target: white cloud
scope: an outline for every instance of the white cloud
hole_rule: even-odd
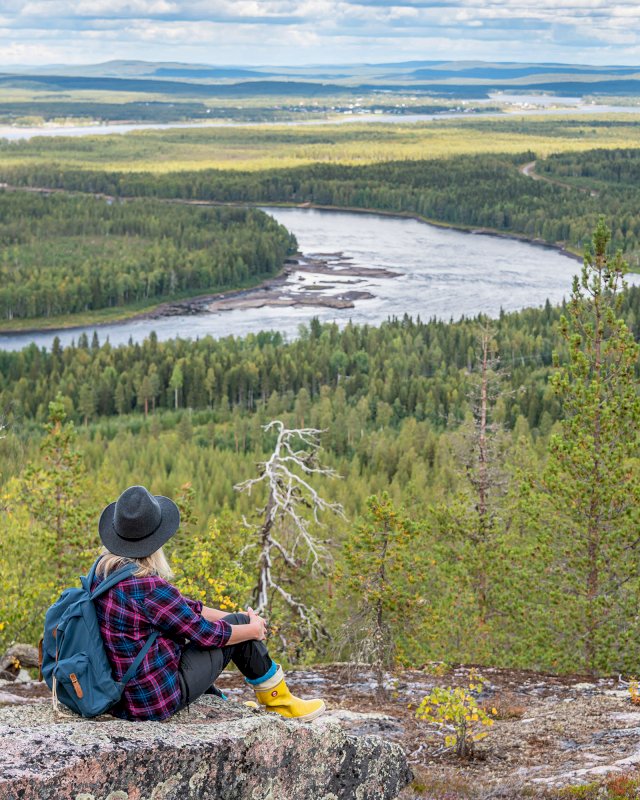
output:
[[[0,57],[1,63],[25,62],[24,53],[33,53],[34,63],[75,60],[80,52],[90,61],[114,57],[136,57],[163,60],[212,60],[211,45],[215,44],[215,61],[242,64],[394,60],[419,58],[517,60],[537,59],[556,60],[583,60],[587,63],[632,63],[640,50],[640,3],[633,0],[470,0],[77,0],[0,0],[0,23],[6,30]],[[46,46],[33,47],[35,41],[46,42]]]
[[[29,0],[20,4],[19,12],[21,16],[39,16],[94,17],[108,16],[125,13],[129,16],[142,16],[172,13],[180,13],[180,3],[167,0],[80,0],[74,4],[57,0]]]
[[[131,24],[124,30],[127,38],[144,42],[150,42],[160,44],[171,44],[188,42],[192,44],[200,44],[214,41],[218,27],[209,22],[192,23],[139,21]]]
[[[2,61],[7,64],[29,64],[53,62],[60,59],[60,54],[59,49],[54,46],[43,46],[41,42],[35,42],[33,43],[12,43],[7,45],[3,45],[1,52]],[[4,31],[0,28],[0,37],[4,37]]]

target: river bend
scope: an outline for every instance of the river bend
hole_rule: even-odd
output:
[[[237,336],[269,329],[279,330],[293,338],[302,323],[308,323],[313,316],[325,321],[378,324],[391,316],[410,315],[424,320],[434,317],[446,320],[484,313],[496,318],[501,312],[542,305],[547,298],[556,304],[570,293],[572,276],[580,269],[577,261],[554,249],[491,235],[473,234],[438,227],[414,220],[364,213],[326,211],[296,208],[264,208],[296,235],[301,250],[306,256],[323,255],[343,260],[356,267],[381,268],[396,273],[396,277],[374,276],[339,276],[292,271],[287,280],[287,288],[293,292],[309,285],[326,295],[349,291],[374,295],[369,299],[357,299],[353,308],[340,309],[304,306],[237,309],[199,315],[137,320],[97,327],[100,342],[108,338],[113,345],[142,340],[154,331],[162,341],[174,337]],[[57,334],[64,346],[84,332],[91,336],[96,325],[80,329],[0,335],[0,349],[17,350],[32,342],[48,348]]]

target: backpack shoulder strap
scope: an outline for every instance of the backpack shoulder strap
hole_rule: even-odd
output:
[[[94,562],[89,572],[85,579],[81,578],[81,580],[86,587],[90,588],[93,582],[97,568],[102,556],[98,556],[98,558]]]
[[[159,631],[153,631],[150,635],[134,661],[121,679],[120,684],[124,687],[134,676],[149,650],[159,634]]]
[[[136,564],[132,563],[124,566],[114,572],[101,582],[99,586],[91,593],[91,599],[93,600],[135,572],[138,568]],[[96,565],[94,565],[91,572],[87,579],[91,578],[88,585],[90,590]]]
[[[92,600],[104,593],[137,570],[137,565],[133,563],[124,566],[107,577],[91,594]],[[145,657],[158,636],[160,632],[156,630],[152,632],[133,662],[120,681],[120,684],[123,688],[134,676]],[[90,590],[94,577],[99,558],[93,565],[87,578],[88,586]]]

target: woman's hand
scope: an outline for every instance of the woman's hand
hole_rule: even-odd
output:
[[[247,613],[250,620],[249,624],[252,626],[255,633],[255,638],[259,641],[265,641],[267,634],[267,624],[266,620],[255,613],[251,607],[247,607]]]
[[[267,622],[249,607],[246,612],[241,612],[247,614],[249,618],[249,623],[231,625],[232,632],[226,644],[234,644],[242,642],[254,640],[263,641],[266,639],[267,629]]]

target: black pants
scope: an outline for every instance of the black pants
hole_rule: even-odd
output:
[[[213,683],[228,664],[232,660],[243,675],[251,680],[259,679],[270,670],[272,663],[264,641],[251,640],[218,648],[202,648],[190,642],[183,650],[179,666],[178,676],[182,694],[181,708],[183,708],[212,688]],[[237,613],[226,615],[223,619],[232,625],[250,623],[248,615]]]

